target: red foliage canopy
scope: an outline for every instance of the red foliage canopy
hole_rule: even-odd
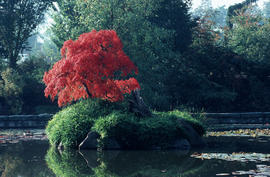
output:
[[[62,59],[55,63],[52,69],[44,74],[43,80],[46,85],[45,94],[46,97],[50,96],[53,101],[58,94],[58,105],[61,106],[81,98],[86,98],[90,97],[97,98],[106,99],[113,102],[123,100],[123,94],[128,93],[130,94],[133,90],[140,88],[139,84],[135,78],[131,78],[127,80],[115,80],[117,73],[120,73],[122,77],[126,77],[128,74],[132,74],[133,72],[138,73],[137,68],[125,53],[124,54],[122,43],[114,30],[102,30],[98,32],[94,30],[91,32],[82,34],[76,41],[69,40],[65,42],[61,50]]]

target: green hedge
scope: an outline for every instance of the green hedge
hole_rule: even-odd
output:
[[[203,135],[205,131],[203,125],[197,120],[193,118],[187,113],[178,111],[168,112],[153,112],[153,117],[148,117],[140,118],[127,111],[128,106],[124,103],[119,104],[117,103],[109,103],[105,101],[95,100],[85,100],[65,108],[56,114],[48,124],[46,131],[51,145],[57,145],[61,142],[64,147],[77,148],[80,143],[86,136],[89,131],[94,131],[100,134],[99,146],[102,148],[107,142],[109,140],[113,138],[124,148],[131,149],[142,149],[156,147],[166,148],[171,143],[177,139],[186,137],[187,133],[182,127],[179,118],[187,122],[201,135]]]

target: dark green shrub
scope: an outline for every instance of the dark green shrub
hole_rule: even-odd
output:
[[[95,124],[93,125],[92,130],[98,132],[101,136],[100,146],[103,146],[109,139],[114,138],[123,148],[130,149],[142,149],[156,147],[166,148],[173,142],[178,139],[186,137],[187,131],[186,133],[178,119],[182,119],[187,122],[201,135],[203,135],[205,131],[203,126],[199,121],[194,119],[188,114],[177,111],[165,113],[166,112],[157,113],[153,113],[153,116],[139,119],[132,114],[115,111],[110,114],[106,116],[102,117],[95,121]]]
[[[176,111],[165,112],[161,112],[162,115],[168,117],[174,116],[178,118],[181,118],[188,122],[196,131],[200,136],[203,136],[206,132],[206,128],[204,124],[201,122],[204,122],[205,117],[199,114],[197,116],[193,116],[189,113],[188,112],[175,110]]]
[[[105,144],[108,138],[115,138],[121,145],[125,147],[126,146],[130,147],[138,145],[138,139],[136,138],[138,135],[138,129],[139,129],[137,117],[135,117],[135,115],[127,113],[123,113],[116,111],[115,111],[110,114],[106,116],[102,117],[101,117],[97,120],[96,121],[92,128],[93,131],[95,131],[101,135],[101,146]]]
[[[10,68],[6,68],[4,71],[0,72],[0,98],[2,101],[0,102],[4,102],[4,105],[6,105],[8,110],[7,109],[6,113],[11,114],[19,114],[21,113],[23,104],[22,97],[23,90],[21,89],[23,88],[25,84],[23,79],[21,75],[15,70]],[[1,114],[1,109],[0,112]]]
[[[53,112],[54,113],[58,111],[57,109],[57,105],[56,102],[52,103],[50,99],[48,99],[44,96],[44,92],[45,86],[42,80],[44,72],[48,70],[50,66],[49,62],[44,59],[43,57],[37,56],[29,56],[31,57],[23,61],[18,64],[18,71],[22,77],[25,83],[24,87],[22,89],[22,100],[24,104],[23,103],[22,112],[25,114],[30,114],[47,113],[51,113],[51,111],[49,110],[38,110],[37,106],[42,107],[51,107],[52,110],[56,108],[57,111]]]
[[[98,100],[86,99],[88,100],[83,100],[75,104],[62,109],[61,111],[54,115],[53,119],[49,121],[49,122],[46,128],[46,132],[48,136],[51,145],[57,145],[61,142],[66,147],[77,147],[81,141],[85,138],[87,134],[90,130],[96,119],[101,116],[105,116],[111,113],[115,109],[120,109],[125,110],[122,106],[126,103],[116,104],[110,103],[106,101]]]

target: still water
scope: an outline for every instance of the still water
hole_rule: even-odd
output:
[[[0,177],[53,177],[57,176],[62,177],[86,177],[90,176],[103,177],[194,177],[229,176],[270,176],[270,155],[265,152],[262,153],[224,152],[224,149],[220,152],[216,150],[202,150],[201,152],[173,151],[107,151],[103,152],[91,151],[68,151],[60,152],[52,148],[49,148],[48,141],[44,140],[40,141],[22,141],[12,144],[0,144]]]

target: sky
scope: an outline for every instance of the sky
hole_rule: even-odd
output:
[[[226,7],[230,7],[229,6],[234,4],[243,2],[245,0],[212,0],[212,6],[215,8],[225,5]],[[192,0],[193,5],[193,9],[197,8],[200,4],[202,0]],[[262,7],[264,2],[269,1],[270,0],[259,0],[258,3],[259,6]]]

